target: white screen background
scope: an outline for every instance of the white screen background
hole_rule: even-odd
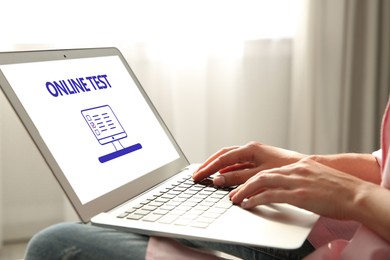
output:
[[[106,57],[71,60],[42,62],[1,66],[2,71],[18,96],[21,102],[36,126],[42,137],[82,203],[82,205],[102,195],[174,160],[180,157],[119,58],[115,56]],[[104,163],[99,163],[98,157],[116,151],[112,144],[101,145],[91,131],[81,113],[83,109],[95,107],[109,104],[128,136],[120,141],[125,148],[140,142],[142,149],[133,152]],[[90,84],[91,91],[72,95],[53,97],[46,88],[46,82],[64,80],[99,75],[106,74],[112,88],[94,90]]]

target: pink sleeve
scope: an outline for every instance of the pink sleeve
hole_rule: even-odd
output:
[[[382,149],[381,149],[379,150],[378,150],[372,153],[376,159],[380,167],[381,167],[383,162],[382,161]]]
[[[390,244],[368,229],[363,226],[361,226],[350,241],[342,240],[335,240],[326,245],[319,248],[309,255],[303,260],[331,259],[339,259],[343,260],[356,259],[381,260],[385,260],[389,259],[390,251]]]

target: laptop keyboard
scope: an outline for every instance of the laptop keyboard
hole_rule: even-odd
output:
[[[218,187],[214,186],[211,177],[199,182],[195,183],[190,175],[176,181],[167,187],[137,205],[130,208],[123,213],[117,216],[119,218],[162,223],[201,228],[205,228],[213,222],[231,207],[232,203],[227,195],[234,187]]]

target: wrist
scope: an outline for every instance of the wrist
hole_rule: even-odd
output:
[[[370,183],[366,182],[363,182],[363,183],[359,185],[354,189],[354,193],[352,201],[353,202],[346,205],[348,210],[348,216],[349,218],[357,221],[363,223],[367,221],[367,220],[370,216],[370,201],[371,191],[374,187],[373,188],[374,185]]]

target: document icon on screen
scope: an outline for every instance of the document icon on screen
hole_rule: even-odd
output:
[[[106,155],[104,155],[98,158],[101,163],[104,163],[111,160],[116,158],[133,152],[142,148],[140,143],[135,144],[128,147],[124,147],[121,143],[120,140],[127,137],[127,134],[120,123],[115,114],[109,105],[102,105],[104,106],[95,107],[82,110],[81,113],[94,135],[98,142],[102,145],[108,144],[110,143],[114,145],[115,151]]]

